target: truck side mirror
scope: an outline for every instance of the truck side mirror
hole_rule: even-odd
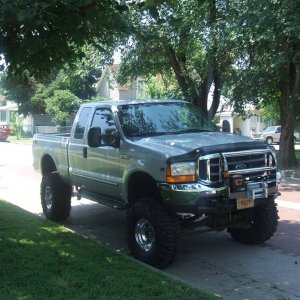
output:
[[[93,127],[89,129],[88,134],[88,143],[89,147],[91,147],[96,148],[101,146],[101,128],[99,127]]]
[[[120,137],[119,132],[115,130],[110,133],[106,134],[102,134],[101,132],[101,128],[99,127],[93,127],[89,129],[88,134],[88,143],[89,147],[96,148],[103,146],[110,146],[116,148],[120,147]]]

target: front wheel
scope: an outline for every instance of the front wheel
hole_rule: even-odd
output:
[[[41,202],[44,213],[47,219],[54,221],[63,221],[69,216],[71,208],[71,195],[72,193],[71,186],[62,181],[58,173],[53,173],[43,176],[41,184],[41,192],[40,190],[41,198]]]
[[[159,268],[167,267],[173,260],[175,256],[177,243],[177,226],[176,221],[164,208],[159,202],[151,198],[141,200],[135,203],[133,207],[127,212],[127,221],[128,225],[127,230],[127,235],[129,247],[133,256],[137,259]]]
[[[268,198],[266,204],[257,206],[253,208],[251,219],[248,225],[236,228],[229,228],[228,231],[235,240],[242,243],[247,244],[260,244],[271,238],[276,231],[277,230],[278,220],[279,219],[276,204],[273,198]]]
[[[271,137],[267,137],[266,139],[266,143],[270,145],[273,143],[273,138]]]

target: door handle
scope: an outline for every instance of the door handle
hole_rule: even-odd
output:
[[[87,158],[87,147],[83,147],[83,157],[86,158]]]

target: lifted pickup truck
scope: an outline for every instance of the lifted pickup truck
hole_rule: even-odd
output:
[[[49,220],[62,221],[69,216],[71,208],[71,197],[76,193],[78,198],[84,197],[120,209],[127,209],[127,237],[130,250],[135,258],[160,268],[165,267],[171,263],[175,256],[179,234],[185,229],[192,231],[204,227],[209,230],[227,230],[235,240],[248,244],[260,244],[272,237],[277,228],[278,216],[275,200],[278,192],[278,175],[274,148],[266,143],[252,140],[244,136],[221,132],[192,105],[186,101],[167,100],[123,101],[119,100],[85,104],[81,106],[75,119],[71,134],[35,134],[33,143],[34,168],[42,172],[41,193],[41,201],[44,213]]]

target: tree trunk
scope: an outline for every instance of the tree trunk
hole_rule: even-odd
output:
[[[213,97],[212,101],[211,106],[208,112],[208,116],[209,120],[212,120],[216,113],[220,103],[221,93],[223,87],[223,83],[221,79],[221,77],[218,71],[216,70],[214,70],[214,90]]]
[[[186,100],[190,100],[189,97],[189,88],[185,78],[183,75],[183,71],[182,70],[179,62],[176,56],[175,50],[169,44],[165,44],[165,47],[169,60],[170,63],[175,75],[175,77],[182,92]]]
[[[294,111],[293,98],[291,97],[289,80],[281,80],[280,85],[280,93],[281,91],[280,100],[280,116],[281,120],[280,121],[281,125],[280,148],[280,167],[283,169],[289,169],[297,167],[298,163],[296,158],[294,144],[294,133],[295,115]]]
[[[196,98],[194,103],[202,112],[204,114],[207,116],[208,116],[208,108],[207,110],[208,97],[209,91],[213,80],[212,71],[210,75],[210,70],[208,70],[207,74],[202,83],[200,87],[200,93],[197,98]]]

